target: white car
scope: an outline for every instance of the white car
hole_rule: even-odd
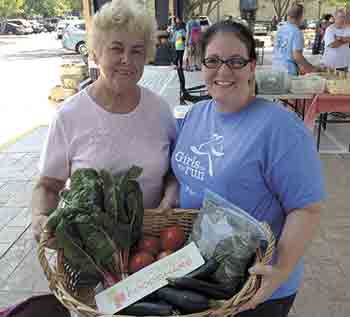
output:
[[[63,48],[74,51],[81,54],[81,55],[85,55],[87,52],[86,35],[86,31],[85,24],[84,20],[76,20],[78,21],[70,22],[69,24],[64,30],[62,38],[62,42]]]
[[[268,30],[267,26],[263,25],[265,24],[259,23],[256,22],[254,25],[254,34],[257,35],[266,35],[268,34]]]
[[[245,27],[249,27],[249,25],[247,21],[248,20],[243,19],[240,17],[233,17],[232,20],[233,21],[237,23],[239,23],[245,26]]]
[[[199,20],[202,32],[204,32],[211,24],[211,22],[208,16],[199,16]]]

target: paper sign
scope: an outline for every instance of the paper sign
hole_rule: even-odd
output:
[[[189,273],[204,264],[204,260],[195,244],[192,242],[178,251],[150,265],[135,273],[111,287],[103,291],[95,296],[96,303],[99,311],[105,314],[113,314],[132,304],[151,293],[168,284],[166,279],[170,277],[181,277]]]

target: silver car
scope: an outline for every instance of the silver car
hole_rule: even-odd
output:
[[[64,30],[63,32],[62,39],[62,44],[64,49],[75,51],[80,54],[85,55],[87,52],[86,37],[86,33],[85,22],[82,20],[76,20],[78,21],[70,22],[68,25]]]
[[[15,24],[24,28],[25,35],[26,34],[32,34],[34,32],[32,27],[30,23],[27,20],[23,19],[8,19],[7,22],[13,24]]]

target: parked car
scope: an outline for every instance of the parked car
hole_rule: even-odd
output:
[[[202,31],[203,33],[211,24],[211,22],[208,16],[199,16],[199,20]]]
[[[233,16],[232,21],[243,24],[243,25],[247,27],[249,26],[247,21],[246,20],[241,18],[242,17],[234,17]]]
[[[40,33],[44,31],[45,29],[43,25],[44,24],[42,24],[35,20],[29,20],[29,24],[30,23],[34,33]]]
[[[86,33],[85,22],[82,20],[77,20],[79,21],[74,21],[69,24],[64,30],[62,38],[62,42],[63,48],[70,50],[77,51],[75,52],[82,54],[80,55],[85,55],[87,51],[86,38]]]
[[[256,19],[254,27],[254,34],[261,35],[267,35],[270,30],[271,32],[272,27],[271,20],[266,18],[259,18],[257,19]]]
[[[268,27],[262,23],[260,23],[256,22],[254,25],[254,34],[257,35],[267,35],[268,33]]]
[[[307,27],[309,29],[316,29],[318,27],[319,23],[319,21],[317,20],[310,20],[309,22],[308,20]]]
[[[18,25],[23,27],[25,31],[25,34],[30,34],[34,32],[32,27],[30,23],[27,20],[23,19],[8,19],[7,22],[10,23]]]
[[[64,29],[68,26],[69,22],[70,21],[66,21],[62,20],[63,21],[59,21],[56,28],[56,39],[62,39],[63,35],[63,33]]]
[[[56,30],[56,27],[59,21],[59,19],[57,18],[46,18],[43,23],[45,28],[47,31],[48,32],[52,32]]]
[[[25,29],[23,26],[7,22],[3,22],[4,24],[4,26],[2,26],[3,32],[5,34],[23,35],[27,34],[26,33]]]

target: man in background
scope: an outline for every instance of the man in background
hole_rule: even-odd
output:
[[[346,25],[346,13],[344,9],[338,9],[335,13],[335,23],[327,28],[325,34],[324,38],[325,46],[325,51],[323,56],[322,63],[329,68],[343,71],[347,71],[350,63],[350,27]]]
[[[298,75],[301,68],[302,71],[307,73],[312,72],[317,72],[319,69],[308,62],[303,55],[304,43],[304,36],[302,32],[299,28],[303,21],[304,15],[304,7],[300,4],[295,4],[288,10],[288,22],[278,29],[276,36],[276,41],[274,47],[273,58],[272,62],[274,67],[284,68],[292,75]]]

